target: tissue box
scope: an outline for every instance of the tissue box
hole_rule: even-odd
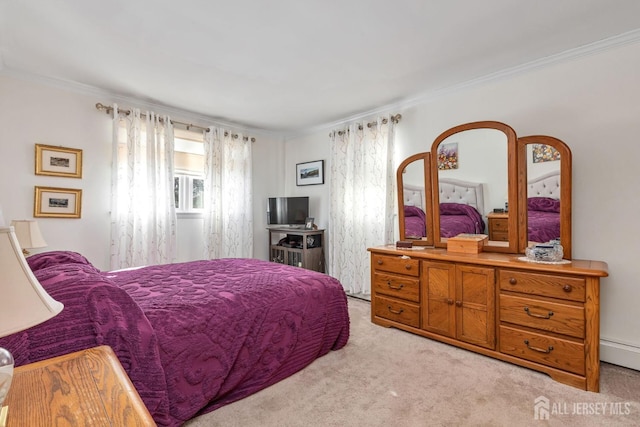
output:
[[[448,238],[447,243],[447,251],[451,252],[472,254],[476,254],[482,251],[483,247],[488,240],[488,236],[484,234],[460,234],[454,237]]]

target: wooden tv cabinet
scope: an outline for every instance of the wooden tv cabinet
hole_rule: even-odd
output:
[[[371,248],[372,322],[387,327],[394,327],[548,374],[557,381],[589,391],[599,392],[599,298],[600,278],[608,275],[606,262],[575,260],[565,264],[539,264],[520,260],[521,254],[506,254],[482,252],[478,254],[458,254],[435,248],[396,249],[394,245]]]

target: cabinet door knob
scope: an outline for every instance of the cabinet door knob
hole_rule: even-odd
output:
[[[517,283],[517,279],[516,279],[512,277],[509,279],[509,283],[512,285],[518,284]]]
[[[563,287],[563,290],[568,293],[572,291],[572,286],[567,284],[566,283]]]
[[[458,301],[460,300],[456,301],[455,302],[456,306],[458,307],[462,307],[462,301]]]
[[[446,301],[448,305],[452,305],[454,304],[454,300],[450,298],[447,298]]]

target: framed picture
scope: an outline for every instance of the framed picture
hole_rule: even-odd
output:
[[[82,189],[76,189],[47,187],[43,187],[35,186],[34,209],[34,217],[69,218],[81,218],[81,209]]]
[[[313,229],[314,222],[314,218],[312,217],[307,217],[305,221],[305,229],[309,230]]]
[[[533,163],[539,163],[544,162],[555,161],[560,160],[560,153],[552,146],[544,144],[533,144],[532,153],[532,159]]]
[[[324,160],[319,160],[310,162],[296,164],[296,185],[299,186],[309,185],[324,184]]]
[[[439,170],[445,170],[458,169],[458,143],[449,143],[445,144],[440,144],[437,151],[437,165]]]
[[[35,144],[36,151],[35,156],[35,174],[39,175],[58,176],[63,177],[78,178],[82,178],[82,150],[77,149],[53,146],[40,144]]]

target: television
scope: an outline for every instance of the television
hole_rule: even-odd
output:
[[[307,217],[309,217],[309,197],[272,197],[268,199],[267,214],[267,221],[268,225],[290,225],[288,226],[304,225]]]

